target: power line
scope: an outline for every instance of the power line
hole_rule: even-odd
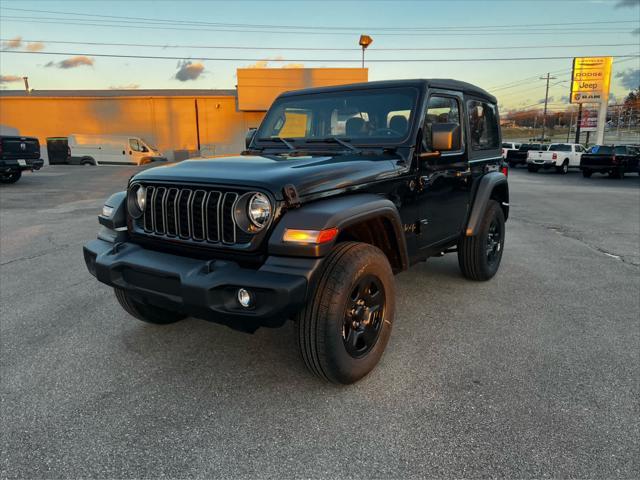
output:
[[[214,26],[223,27],[273,28],[282,29],[289,29],[302,28],[310,30],[355,30],[359,33],[363,30],[374,31],[388,31],[392,30],[413,31],[430,31],[460,29],[466,30],[471,29],[475,31],[482,29],[517,29],[533,27],[567,26],[608,24],[637,23],[633,20],[589,21],[574,20],[573,22],[503,25],[485,25],[422,27],[375,27],[369,26],[351,27],[304,25],[282,25],[210,22],[195,20],[164,19],[144,17],[133,17],[75,12],[4,7],[3,10],[37,13],[56,14],[70,16],[122,20],[129,20],[161,23]]]
[[[162,56],[140,55],[109,54],[85,52],[48,52],[41,51],[37,52],[8,50],[3,50],[2,53],[9,54],[48,55],[81,56],[115,58],[149,59],[162,60],[183,60],[187,59],[191,60],[208,61],[241,61],[252,62],[266,60],[263,58],[230,58],[194,56],[185,58],[185,56]],[[512,57],[490,58],[477,58],[437,59],[433,58],[425,59],[373,59],[367,61],[371,63],[436,62],[464,62],[497,61],[520,61],[543,60],[563,60],[575,58],[572,56],[547,56],[543,57]],[[268,61],[279,62],[309,62],[332,63],[360,63],[360,59],[324,59],[302,58],[276,58]],[[611,55],[615,58],[633,58],[640,57],[640,54],[626,54],[622,55]]]
[[[22,39],[23,42],[32,43],[39,42],[51,44],[83,45],[102,46],[157,48],[167,49],[168,48],[190,48],[209,49],[232,50],[279,50],[302,51],[335,51],[360,52],[360,47],[342,48],[312,47],[294,47],[290,46],[276,47],[266,47],[219,45],[195,45],[130,43],[84,42],[41,39]],[[480,50],[506,50],[552,48],[584,48],[607,47],[617,47],[636,46],[636,43],[619,43],[615,44],[584,44],[554,45],[531,45],[509,46],[469,47],[411,47],[389,48],[372,48],[369,52],[388,51],[457,51]],[[10,41],[13,39],[5,38],[0,38],[0,41]]]
[[[470,33],[457,31],[441,31],[428,33],[418,32],[387,33],[381,32],[376,33],[377,36],[417,37],[424,36],[455,36],[466,37],[473,36],[514,35],[573,35],[584,33],[575,28],[567,31],[547,30],[531,30],[525,31],[521,29],[514,31],[496,31],[478,32],[474,27]],[[306,30],[298,31],[285,30],[279,31],[221,28],[208,28],[178,27],[155,23],[151,25],[138,22],[130,22],[135,24],[136,29],[189,31],[210,32],[245,33],[277,34],[351,36],[355,33],[347,32],[313,31]],[[71,22],[63,18],[58,19],[48,18],[40,20],[25,20],[24,17],[2,16],[0,20],[8,19],[13,22],[81,26],[117,28],[132,28],[122,21],[112,24],[103,23]],[[623,31],[619,29],[609,30],[601,30],[589,29],[584,32],[607,33],[633,33],[633,30]],[[171,25],[175,25],[174,21]]]

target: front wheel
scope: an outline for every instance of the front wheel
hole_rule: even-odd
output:
[[[591,177],[593,173],[592,171],[587,169],[583,169],[582,172],[583,177],[588,178],[590,178]]]
[[[21,178],[22,174],[23,173],[19,170],[17,171],[11,172],[11,173],[0,176],[0,183],[7,184],[12,184],[17,182]]]
[[[186,318],[186,315],[141,302],[133,298],[124,290],[119,288],[114,289],[116,298],[125,311],[134,317],[145,322],[155,324],[170,324]]]
[[[374,246],[362,243],[347,242],[338,244],[326,258],[306,305],[296,318],[298,347],[308,369],[317,376],[329,382],[347,384],[354,383],[369,373],[379,362],[390,336],[395,310],[395,284],[392,269],[384,253]]]
[[[490,199],[476,236],[462,236],[458,244],[458,260],[460,269],[465,277],[472,280],[481,281],[490,280],[498,271],[504,247],[505,233],[505,220],[503,211],[497,201]]]

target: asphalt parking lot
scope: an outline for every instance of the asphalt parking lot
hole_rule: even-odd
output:
[[[323,384],[308,374],[297,355],[292,326],[248,335],[192,318],[166,327],[148,325],[131,318],[119,307],[110,289],[94,280],[85,268],[80,247],[97,232],[96,216],[106,196],[123,187],[135,168],[53,167],[25,176],[18,184],[0,187],[1,405],[1,476],[12,478],[108,477],[113,478],[200,477],[245,478],[338,477],[342,478],[515,477],[639,478],[640,437],[640,177],[629,174],[625,180],[513,170],[510,179],[512,209],[502,266],[494,281],[473,284],[460,276],[455,255],[430,260],[398,276],[398,311],[390,343],[379,367],[364,380],[348,388]]]

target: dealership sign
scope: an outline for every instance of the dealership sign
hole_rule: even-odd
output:
[[[575,57],[573,63],[571,86],[571,103],[607,103],[609,94],[610,80],[613,57]]]

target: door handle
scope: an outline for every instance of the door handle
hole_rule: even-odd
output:
[[[123,150],[122,153],[124,156],[126,154],[125,150]]]
[[[130,149],[129,154],[130,155],[132,155],[132,151]]]

